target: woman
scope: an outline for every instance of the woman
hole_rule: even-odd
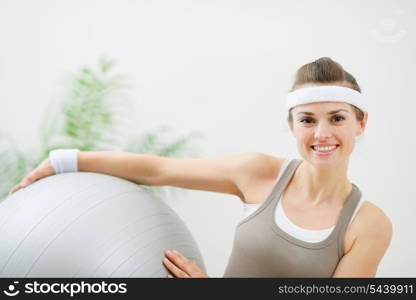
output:
[[[362,199],[360,189],[347,178],[349,158],[355,146],[356,137],[363,133],[367,123],[366,102],[354,77],[333,60],[324,57],[303,66],[297,72],[295,82],[287,98],[288,122],[302,160],[296,159],[292,160],[259,153],[247,153],[207,159],[180,159],[120,152],[80,152],[76,150],[56,150],[51,152],[50,157],[22,180],[11,192],[16,191],[43,177],[66,171],[78,171],[101,172],[151,186],[167,185],[185,188],[219,192],[238,196],[249,211],[237,227],[232,253],[224,277],[374,277],[379,264],[391,241],[392,227],[390,220],[376,205]],[[168,277],[208,277],[198,266],[176,251],[167,251],[164,263],[171,273]]]

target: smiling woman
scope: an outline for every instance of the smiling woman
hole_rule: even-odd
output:
[[[286,100],[288,111],[288,122],[292,133],[296,140],[298,151],[304,160],[288,160],[280,167],[275,180],[271,177],[268,185],[263,185],[263,191],[257,193],[268,197],[246,197],[246,218],[241,221],[237,227],[232,254],[225,273],[225,277],[370,277],[375,276],[379,264],[391,240],[392,228],[390,220],[377,206],[363,199],[359,188],[348,180],[347,173],[349,158],[354,149],[356,137],[364,132],[368,117],[366,100],[355,78],[330,58],[324,57],[303,66],[297,71],[295,82]],[[259,192],[262,186],[257,182]]]

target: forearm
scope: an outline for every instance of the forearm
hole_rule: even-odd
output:
[[[126,179],[140,184],[149,185],[153,185],[157,176],[157,165],[160,157],[156,155],[140,154],[118,151],[88,151],[86,152],[79,152],[78,157],[78,171],[102,173]]]

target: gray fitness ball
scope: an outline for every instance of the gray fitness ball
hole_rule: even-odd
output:
[[[197,245],[186,226],[176,213],[161,200],[154,196],[146,189],[129,181],[108,175],[84,172],[75,172],[46,177],[13,194],[0,203],[0,277],[165,277],[168,273],[162,262],[165,250],[176,249],[204,269],[203,261]]]

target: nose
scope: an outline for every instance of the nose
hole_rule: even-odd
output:
[[[314,136],[317,141],[324,141],[330,138],[332,133],[331,134],[331,130],[330,125],[322,122],[323,123],[319,123],[315,128],[315,132]]]

